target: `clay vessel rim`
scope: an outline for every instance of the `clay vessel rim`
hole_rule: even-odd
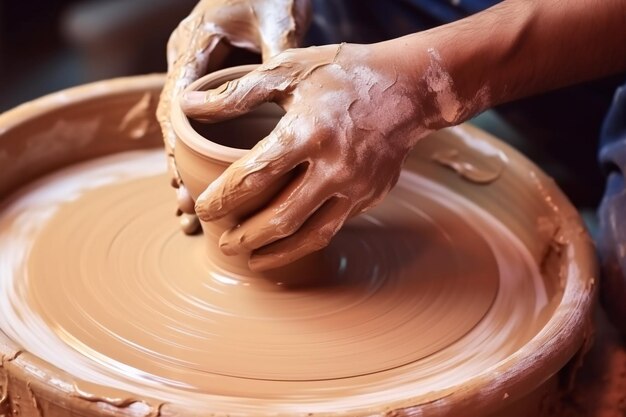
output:
[[[212,160],[227,163],[232,163],[244,156],[249,150],[229,147],[214,142],[209,139],[202,136],[192,127],[189,120],[182,110],[178,99],[173,101],[171,111],[171,123],[178,139],[185,145],[197,153]],[[217,87],[228,81],[238,78],[257,68],[259,65],[246,65],[227,68],[207,74],[189,85],[184,91],[201,91],[211,88]]]
[[[107,98],[113,95],[127,95],[133,93],[139,93],[144,94],[148,91],[162,88],[165,74],[159,73],[134,76],[120,77],[88,83],[64,89],[44,95],[35,99],[24,102],[0,114],[0,135],[45,113],[59,109],[69,105],[74,105],[100,98]]]

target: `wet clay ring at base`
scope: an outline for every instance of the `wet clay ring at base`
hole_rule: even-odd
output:
[[[63,357],[42,359],[34,351],[45,353],[45,349],[16,344],[20,334],[12,333],[12,323],[1,322],[0,347],[2,355],[0,408],[14,414],[57,416],[72,412],[77,415],[185,415],[268,414],[291,415],[298,413],[357,415],[414,414],[433,416],[520,416],[535,413],[557,387],[560,370],[584,347],[590,331],[589,320],[595,292],[595,262],[591,244],[574,209],[539,169],[512,149],[469,125],[435,133],[419,143],[407,162],[407,172],[398,186],[408,190],[416,183],[439,191],[437,184],[445,184],[446,189],[478,206],[489,206],[489,214],[505,224],[540,266],[546,290],[552,301],[537,317],[546,316],[544,325],[511,354],[466,378],[461,388],[450,382],[450,387],[416,395],[410,385],[402,391],[390,391],[379,401],[363,387],[364,394],[357,398],[347,396],[325,401],[294,397],[273,408],[261,407],[264,402],[242,397],[232,403],[210,395],[173,395],[174,390],[161,390],[157,387],[122,391],[80,381],[70,373],[59,368],[65,362]],[[98,178],[110,178],[112,166],[118,174],[130,166],[143,163],[148,171],[159,165],[159,151],[114,155],[123,151],[154,148],[160,144],[160,133],[153,116],[162,78],[154,76],[116,80],[79,87],[40,99],[0,116],[0,156],[4,170],[0,183],[3,222],[10,217],[6,204],[16,198],[13,193],[21,190],[28,195],[28,182],[69,166],[53,180],[74,179],[72,164],[111,154],[108,159],[90,162],[90,172]],[[450,146],[471,159],[477,152],[500,153],[509,163],[497,179],[487,185],[468,182],[439,157]],[[129,181],[127,190],[137,187],[139,197],[144,184],[162,188],[157,197],[167,203],[169,191],[163,165],[160,174]],[[113,198],[116,194],[103,186],[93,191]],[[60,209],[71,211],[83,203],[80,198]],[[10,246],[2,245],[0,254],[5,254],[15,243]],[[163,210],[163,218],[174,214],[170,209]],[[117,187],[114,176],[109,186]],[[87,200],[96,194],[85,193]]]

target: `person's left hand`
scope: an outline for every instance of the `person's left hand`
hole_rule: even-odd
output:
[[[188,85],[206,73],[209,67],[216,68],[215,62],[220,61],[219,55],[224,55],[225,49],[217,46],[228,45],[262,53],[264,61],[286,49],[298,46],[308,26],[311,12],[310,0],[201,0],[193,10],[172,33],[167,48],[168,71],[157,111],[157,116],[162,130],[173,187],[177,188],[178,204],[178,214],[186,213],[194,216],[194,204],[179,176],[173,155],[176,139],[170,120],[170,105]],[[182,224],[185,232],[191,232],[194,227],[189,227],[189,218],[184,218]]]

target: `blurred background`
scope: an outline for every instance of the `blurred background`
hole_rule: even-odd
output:
[[[125,75],[166,71],[165,46],[170,33],[195,5],[195,0],[0,0],[0,77],[2,88],[0,95],[0,111],[6,110],[20,103],[63,88],[91,81]]]
[[[42,95],[68,87],[92,81],[120,76],[166,71],[165,48],[170,33],[195,5],[197,0],[0,0],[0,112]],[[507,105],[481,115],[473,122],[518,148],[553,176],[578,207],[590,214],[586,218],[593,224],[593,212],[603,191],[603,179],[596,161],[597,143],[601,124],[615,89],[626,77],[621,75],[560,90]],[[314,0],[315,17],[306,44],[319,44],[343,41],[354,42],[372,42],[424,29],[433,23],[427,19],[402,19],[392,22],[380,13],[381,0]],[[386,3],[382,9],[390,16],[418,15],[422,12],[410,0]],[[328,34],[329,18],[336,27],[354,29]],[[453,1],[445,7],[451,8],[460,3]],[[371,3],[377,7],[365,7]]]

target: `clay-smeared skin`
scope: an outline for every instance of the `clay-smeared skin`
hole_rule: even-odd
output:
[[[411,397],[428,398],[429,393],[463,386],[464,381],[503,360],[528,342],[545,323],[560,298],[548,299],[538,270],[530,255],[502,224],[464,198],[413,173],[405,172],[384,203],[345,226],[324,253],[330,274],[319,278],[319,287],[285,288],[285,284],[260,281],[248,285],[209,264],[202,238],[181,235],[168,207],[172,197],[164,180],[160,151],[115,156],[72,168],[27,188],[5,205],[0,218],[0,260],[3,301],[0,327],[29,352],[49,361],[90,384],[77,383],[75,395],[85,395],[87,401],[107,397],[111,403],[130,404],[133,398],[99,391],[96,384],[111,385],[136,395],[213,412],[257,414],[344,411],[359,414],[367,410],[380,410]]]
[[[223,51],[215,50],[222,41],[231,45],[262,53],[264,60],[288,48],[296,47],[307,28],[310,17],[310,0],[202,0],[180,24],[169,39],[167,50],[168,72],[157,113],[162,130],[172,178],[172,185],[176,188],[184,187],[177,172],[173,154],[176,139],[172,131],[169,118],[171,103],[185,87],[206,73],[210,65],[214,67],[220,62],[209,62],[211,59],[219,61],[219,57],[212,54],[223,55]],[[193,214],[193,204],[184,191],[179,197],[179,213]],[[182,220],[184,230],[191,231],[188,225],[197,223],[187,217]]]
[[[296,168],[299,173],[270,205],[247,221],[224,233],[220,242],[221,250],[227,254],[252,253],[249,265],[252,270],[264,270],[284,265],[327,245],[346,220],[377,205],[395,184],[407,154],[419,139],[441,125],[435,115],[443,110],[439,104],[442,92],[431,93],[431,99],[418,104],[412,97],[414,79],[384,60],[384,52],[372,53],[370,46],[343,44],[286,51],[240,79],[231,82],[221,89],[204,92],[186,92],[181,103],[184,111],[192,118],[214,122],[242,115],[266,101],[275,101],[287,111],[272,133],[258,144],[245,156],[233,164],[196,201],[196,211],[202,220],[209,221],[218,219],[247,203]],[[312,227],[300,228],[306,223]],[[432,82],[425,78],[423,84]]]
[[[334,46],[285,51],[223,93],[189,95],[183,103],[189,115],[214,121],[239,115],[262,101],[277,101],[289,111],[275,133],[245,161],[233,167],[209,190],[197,207],[206,220],[229,214],[238,201],[250,198],[248,190],[272,181],[289,166],[304,162],[312,174],[286,190],[280,201],[237,229],[225,234],[221,245],[228,254],[255,250],[250,267],[259,270],[279,266],[327,244],[345,219],[380,200],[393,184],[394,176],[399,171],[403,154],[410,145],[406,137],[417,139],[427,131],[457,124],[486,108],[539,92],[624,70],[626,66],[624,15],[626,11],[623,0],[604,0],[600,7],[594,0],[574,0],[564,10],[558,2],[508,0],[475,15],[437,28],[377,44]],[[335,199],[334,215],[314,216],[314,212],[331,197]],[[299,227],[310,214],[318,232],[297,234]],[[334,150],[331,156],[321,154],[320,147]],[[455,165],[448,155],[445,159],[447,165]],[[410,129],[421,133],[407,135]]]

